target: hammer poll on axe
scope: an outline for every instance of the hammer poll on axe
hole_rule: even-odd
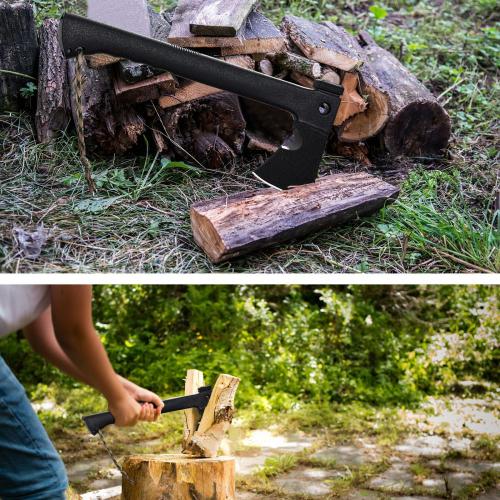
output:
[[[195,81],[279,108],[292,114],[294,121],[293,133],[280,148],[254,175],[269,186],[282,189],[314,182],[317,178],[320,164],[339,108],[343,88],[317,79],[313,90],[253,71],[238,67],[212,57],[170,44],[152,39],[147,0],[88,0],[88,18],[66,13],[61,20],[59,36],[61,46],[67,58],[75,57],[80,51],[86,55],[104,53],[161,68],[183,78]]]
[[[212,394],[212,387],[201,387],[198,394],[170,399],[164,401],[164,406],[161,413],[163,414],[190,409],[197,409],[202,417]],[[115,418],[110,412],[107,412],[84,417],[82,417],[90,433],[95,436],[97,434],[106,427],[115,423]]]

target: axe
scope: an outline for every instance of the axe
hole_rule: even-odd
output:
[[[164,401],[164,406],[161,413],[163,414],[190,409],[197,409],[202,417],[212,394],[212,387],[201,387],[198,394],[170,399]],[[82,417],[88,429],[92,435],[96,435],[100,431],[106,427],[115,423],[115,418],[110,412],[106,412],[84,417]]]
[[[212,57],[170,44],[152,39],[147,0],[88,0],[88,18],[66,13],[60,22],[59,37],[66,58],[74,57],[80,52],[86,55],[104,53],[161,68],[183,78],[195,81],[279,108],[290,113],[294,119],[293,133],[267,162],[253,174],[266,184],[281,189],[314,182],[317,178],[320,164],[339,108],[343,87],[319,80],[315,81],[313,90],[253,71],[238,67]]]

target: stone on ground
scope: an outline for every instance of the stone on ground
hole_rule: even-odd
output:
[[[314,468],[300,467],[280,477],[274,481],[274,484],[282,490],[285,494],[294,495],[322,496],[330,494],[331,489],[329,481],[342,476],[339,472]]]
[[[438,436],[425,435],[423,436],[407,438],[402,444],[395,447],[395,450],[405,454],[429,458],[441,456],[447,449],[447,440]]]
[[[341,466],[345,465],[350,466],[360,466],[371,462],[378,461],[379,456],[375,451],[356,447],[357,446],[338,446],[334,447],[331,447],[320,450],[312,455],[311,458],[324,462],[335,462],[336,466]]]

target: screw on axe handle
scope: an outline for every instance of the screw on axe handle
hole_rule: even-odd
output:
[[[67,14],[61,20],[59,35],[60,43],[66,57],[74,57],[80,49],[87,55],[103,53],[136,61],[167,70],[181,77],[199,82],[288,111],[295,119],[294,133],[289,141],[282,146],[279,154],[258,173],[264,181],[281,188],[312,182],[316,179],[321,159],[339,107],[344,88],[317,80],[313,90],[253,71],[238,67],[221,60],[170,44],[132,33],[78,16]],[[270,170],[275,170],[273,175],[268,174]]]
[[[205,409],[211,396],[212,391],[212,387],[204,387],[199,389],[199,393],[194,395],[170,399],[164,401],[164,406],[161,413],[168,413],[195,408],[199,410],[201,414]],[[84,417],[82,417],[88,429],[92,435],[96,435],[98,432],[106,427],[115,423],[115,417],[109,412],[106,412]]]

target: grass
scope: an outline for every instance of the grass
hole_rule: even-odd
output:
[[[194,167],[172,164],[154,156],[144,142],[140,156],[93,158],[93,171],[99,191],[94,199],[88,195],[77,153],[76,142],[71,130],[48,147],[36,144],[30,119],[27,115],[0,114],[0,268],[6,272],[108,272],[183,273],[206,272],[246,273],[251,272],[276,273],[388,272],[393,273],[498,272],[500,268],[498,213],[494,207],[498,191],[498,128],[499,94],[498,71],[498,15],[493,1],[389,1],[382,3],[362,1],[285,1],[265,0],[262,7],[277,23],[285,11],[338,22],[353,32],[367,28],[383,46],[389,48],[437,94],[453,118],[453,140],[446,158],[436,160],[424,158],[392,160],[381,158],[372,171],[401,185],[402,193],[398,202],[374,216],[285,245],[222,265],[212,265],[195,245],[190,231],[189,208],[192,202],[258,187],[251,173],[258,159],[249,156],[225,173],[211,172]],[[19,241],[19,229],[31,233],[43,227],[45,243],[38,258],[27,258]],[[322,167],[322,174],[365,168],[345,159],[327,156]],[[60,13],[60,4],[52,0],[39,0],[38,19]],[[158,1],[154,3],[158,7],[173,3]]]

